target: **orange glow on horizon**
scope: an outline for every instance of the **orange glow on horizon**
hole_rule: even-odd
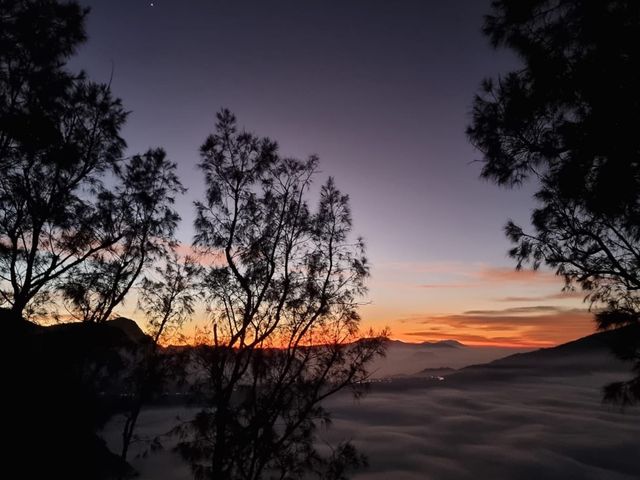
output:
[[[439,314],[414,316],[395,320],[396,329],[392,330],[392,337],[408,343],[430,342],[446,340],[455,340],[467,345],[518,348],[537,348],[550,347],[571,341],[594,333],[593,313],[585,309],[577,309],[546,306],[534,306],[493,310],[475,310],[454,314]]]
[[[381,331],[388,326],[390,330],[390,338],[409,343],[432,342],[446,340],[455,340],[470,346],[487,346],[514,348],[539,348],[550,347],[571,341],[594,333],[593,313],[585,309],[543,306],[505,308],[497,310],[472,310],[454,314],[429,314],[395,318],[387,313],[368,310],[366,315],[364,311],[360,331],[363,336],[370,330]],[[172,338],[162,344],[175,346],[211,343],[211,336],[207,324],[206,316],[202,313],[196,315],[193,321],[185,323],[181,331],[181,336]],[[145,332],[146,322],[139,311],[122,313],[136,321]]]
[[[484,264],[451,263],[409,264],[394,263],[380,266],[372,278],[368,297],[360,309],[362,335],[370,330],[379,331],[389,327],[391,338],[410,343],[418,343],[426,341],[456,340],[468,346],[519,348],[542,348],[562,344],[594,333],[593,313],[584,306],[584,292],[562,292],[562,279],[547,271],[518,271],[505,267],[496,267]],[[206,335],[208,321],[203,304],[191,320],[185,323],[181,332],[183,336],[179,341],[175,338],[163,343],[174,345],[189,345],[211,342],[211,335]],[[135,308],[135,292],[119,314],[136,320],[144,331],[146,324],[143,313]],[[182,246],[182,254],[192,253],[189,246]],[[207,259],[215,263],[215,254]]]
[[[436,342],[450,340],[455,340],[466,346],[483,347],[491,347],[512,348],[516,349],[521,348],[546,348],[555,346],[559,344],[555,342],[540,342],[523,340],[522,342],[498,342],[487,339],[486,341],[476,340],[469,340],[465,341],[454,338],[435,338],[417,341],[413,338],[409,338],[404,336],[395,336],[390,339],[401,341],[405,343],[416,344],[420,344],[424,342]]]

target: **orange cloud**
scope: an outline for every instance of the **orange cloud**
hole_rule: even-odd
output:
[[[427,289],[450,288],[469,288],[477,286],[477,284],[469,283],[433,283],[429,284],[422,284],[418,286],[421,288]]]
[[[539,296],[510,296],[506,297],[496,298],[495,301],[504,302],[538,302],[550,300],[579,299],[584,300],[585,296],[586,296],[585,292],[575,291],[562,291],[557,293]]]
[[[458,341],[466,345],[503,347],[524,348],[539,347],[541,348],[550,346],[547,342],[539,343],[528,341],[524,341],[520,338],[511,336],[498,336],[489,338],[485,336],[465,333],[458,333],[449,332],[451,334],[445,338],[454,338]],[[430,332],[417,331],[419,332],[409,332],[404,335],[417,336],[420,341],[439,341],[442,337],[432,335]],[[442,332],[446,334],[447,332]]]
[[[458,272],[454,273],[459,276],[465,277],[465,281],[461,282],[420,284],[420,288],[466,288],[475,287],[482,285],[511,284],[515,282],[521,282],[529,284],[544,284],[559,283],[559,278],[554,273],[546,270],[516,270],[516,268],[483,266],[476,270],[467,271],[463,273]]]
[[[480,281],[497,283],[512,282],[517,281],[531,283],[558,283],[559,277],[554,273],[547,270],[516,270],[515,268],[501,267],[484,267],[474,274]]]
[[[468,311],[461,314],[436,315],[404,319],[404,325],[422,326],[398,333],[400,337],[404,336],[423,341],[453,339],[477,345],[526,346],[550,346],[569,341],[592,333],[594,328],[592,313],[584,309],[564,309],[557,307],[541,305],[529,307],[517,307],[500,310],[484,310]]]

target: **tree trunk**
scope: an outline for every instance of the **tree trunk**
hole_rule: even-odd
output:
[[[28,299],[23,296],[19,294],[14,297],[14,301],[10,309],[12,315],[16,320],[20,319],[21,320],[25,320],[23,316],[24,309],[26,308],[26,304],[28,303]]]

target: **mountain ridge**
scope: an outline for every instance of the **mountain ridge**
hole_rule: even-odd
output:
[[[405,342],[407,341],[389,339],[387,342],[388,344],[405,346],[415,346],[443,348],[464,348],[468,346],[454,339],[449,339],[434,341],[412,342]]]
[[[615,355],[628,348],[634,348],[640,337],[640,325],[629,325],[618,329],[599,332],[553,347],[543,348],[529,352],[517,353],[482,364],[475,364],[462,368],[447,376],[447,380],[452,380],[481,375],[493,379],[515,376],[542,375],[562,376],[579,373],[584,374],[606,371],[618,371],[628,369],[631,365]]]

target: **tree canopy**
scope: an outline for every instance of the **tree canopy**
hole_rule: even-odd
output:
[[[522,67],[496,79],[486,79],[474,100],[472,120],[467,132],[471,141],[483,154],[482,176],[501,185],[516,186],[529,179],[537,182],[536,207],[531,216],[532,233],[510,221],[505,232],[514,245],[510,252],[519,266],[547,264],[564,277],[567,288],[582,287],[588,301],[602,309],[595,316],[601,329],[640,322],[640,139],[636,131],[640,118],[640,95],[638,89],[640,78],[640,9],[635,1],[612,0],[595,2],[560,0],[533,0],[523,1],[497,0],[492,3],[492,13],[485,18],[484,31],[494,46],[512,49],[521,61]],[[640,399],[640,377],[611,386],[606,393],[607,397],[625,402]],[[623,350],[626,358],[640,360],[640,338]]]
[[[88,11],[74,2],[62,3],[52,0],[26,1],[10,0],[1,3],[0,28],[0,215],[0,302],[9,304],[16,317],[33,315],[52,303],[53,294],[62,291],[68,299],[75,317],[87,320],[101,321],[109,317],[153,255],[172,239],[178,217],[171,205],[175,196],[183,191],[175,172],[175,166],[161,150],[151,150],[144,155],[136,155],[127,160],[122,157],[126,144],[119,134],[127,115],[119,99],[113,97],[109,85],[90,82],[83,73],[73,74],[66,69],[66,62],[85,39],[84,22]]]
[[[118,478],[132,469],[110,452],[96,432],[114,411],[106,397],[122,386],[121,376],[127,365],[120,351],[144,348],[145,341],[128,337],[117,322],[106,322],[142,273],[172,250],[175,242],[173,235],[179,218],[173,207],[174,198],[184,191],[175,172],[176,167],[161,148],[124,158],[126,143],[119,134],[128,114],[117,97],[112,96],[110,85],[91,82],[83,72],[69,72],[67,62],[85,40],[85,22],[88,11],[74,1],[36,0],[2,0],[0,6],[0,306],[1,321],[6,345],[1,358],[11,414],[5,429],[12,448],[7,451],[8,469],[27,479],[58,475],[67,478]],[[50,322],[53,313],[63,302],[78,322],[44,328],[23,320],[44,314]],[[41,461],[32,462],[34,453]]]
[[[351,215],[347,196],[340,192],[331,178],[320,189],[317,209],[312,209],[308,200],[310,186],[317,173],[318,158],[312,157],[305,161],[280,156],[274,141],[239,130],[234,116],[225,109],[219,113],[216,130],[201,147],[201,168],[206,176],[206,198],[197,204],[195,245],[215,260],[203,279],[203,290],[210,309],[212,347],[203,347],[200,358],[209,378],[202,387],[207,397],[207,407],[183,429],[178,451],[190,461],[197,478],[230,478],[257,479],[275,475],[280,478],[300,478],[311,473],[326,475],[333,470],[339,479],[345,470],[363,462],[350,445],[340,445],[331,458],[323,458],[313,446],[318,422],[328,419],[321,400],[346,387],[360,391],[368,362],[384,350],[380,336],[359,340],[357,308],[369,273],[362,240],[351,238]]]
[[[121,304],[140,275],[156,261],[166,259],[175,243],[174,233],[180,218],[172,206],[176,196],[184,191],[175,171],[177,166],[168,159],[163,149],[152,149],[141,155],[134,155],[116,174],[117,183],[110,189],[101,189],[98,196],[96,222],[93,226],[102,230],[104,237],[115,240],[90,258],[71,269],[68,276],[61,280],[59,289],[68,303],[67,309],[78,319],[85,321],[102,322],[108,320],[117,306]]]

